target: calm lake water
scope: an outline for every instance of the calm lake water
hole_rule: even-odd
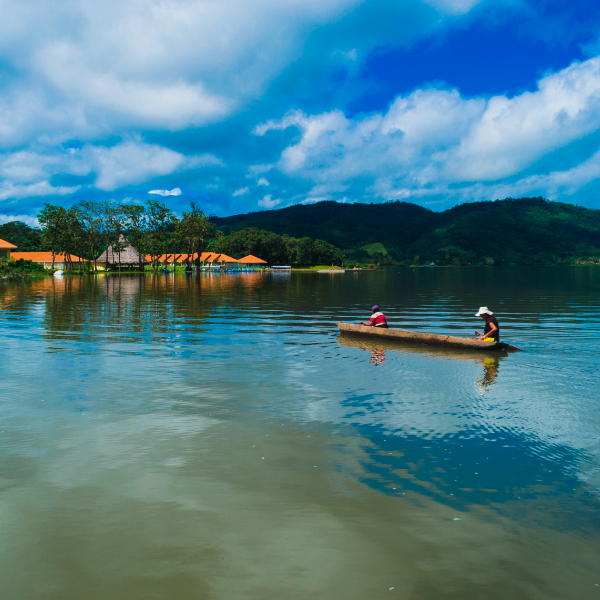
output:
[[[0,282],[0,324],[3,343],[0,370],[0,588],[6,600],[269,599],[577,599],[600,598],[600,366],[600,267],[396,269],[357,274],[122,275],[52,278],[15,284]],[[380,304],[393,327],[469,336],[483,323],[472,315],[485,304],[499,316],[502,337],[525,352],[492,356],[415,346],[379,345],[340,336],[335,323],[368,318],[372,303]]]

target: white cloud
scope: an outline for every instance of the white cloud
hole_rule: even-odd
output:
[[[268,180],[266,178],[262,177],[258,179],[257,184],[259,186],[268,186],[270,185]]]
[[[258,205],[265,208],[270,209],[281,203],[281,199],[272,199],[272,195],[265,195],[262,200],[258,200]]]
[[[234,191],[231,195],[235,197],[240,196],[246,194],[249,190],[248,186]]]
[[[151,190],[147,193],[163,196],[178,196],[182,194],[182,192],[180,188],[175,188],[171,190],[161,190],[159,189]]]
[[[28,150],[6,153],[0,156],[0,197],[5,198],[52,194],[65,195],[77,191],[81,186],[51,186],[48,182],[54,175],[95,176],[95,181],[87,183],[103,191],[112,191],[124,185],[138,184],[158,176],[168,175],[178,171],[196,169],[207,166],[225,166],[219,159],[209,154],[187,156],[156,144],[148,144],[137,138],[129,138],[111,147],[97,146],[87,143],[80,149],[71,148],[54,150],[50,149],[45,153]],[[152,190],[148,193],[177,196],[181,194],[181,190],[177,188],[170,190]]]
[[[574,191],[589,182],[596,170],[596,160],[566,172],[519,178],[519,174],[544,156],[600,129],[600,57],[572,65],[557,73],[541,78],[538,91],[524,93],[513,98],[498,96],[488,99],[464,99],[456,90],[424,89],[396,99],[386,113],[348,119],[340,110],[309,116],[299,111],[290,112],[279,121],[270,121],[254,128],[256,135],[263,136],[270,130],[282,130],[293,125],[301,130],[301,139],[284,150],[277,165],[288,176],[314,183],[308,202],[345,191],[358,181],[371,197],[388,199],[419,198],[443,194],[472,199],[476,193],[488,198],[494,188],[509,196],[512,190],[542,189],[541,194],[561,189]],[[460,184],[461,190],[453,191],[452,184]]]
[[[141,5],[138,0],[75,0],[59,6],[49,0],[3,0],[0,27],[0,51],[4,63],[19,73],[19,77],[3,87],[0,118],[0,130],[4,143],[20,143],[46,135],[60,140],[84,137],[89,140],[138,125],[175,130],[220,120],[260,96],[274,77],[303,54],[305,42],[315,29],[338,20],[359,4],[362,0],[258,0],[252,3],[242,0],[168,0],[148,0]]]
[[[109,148],[99,147],[86,147],[83,152],[89,155],[90,162],[96,166],[98,175],[94,186],[101,190],[110,191],[128,184],[141,183],[153,177],[170,174],[183,166],[186,160],[184,155],[164,147],[128,140]]]
[[[39,227],[39,223],[37,217],[33,217],[29,215],[4,215],[0,214],[0,224],[9,223],[12,221],[21,221],[25,223],[31,227]]]
[[[71,187],[65,186],[53,186],[47,181],[40,181],[33,184],[25,185],[15,185],[9,182],[4,182],[0,183],[0,201],[10,199],[17,199],[30,197],[55,195],[59,196],[72,194],[79,190],[81,186],[75,186]]]
[[[247,177],[253,177],[260,174],[270,171],[274,166],[274,164],[259,164],[253,165],[248,166],[248,173]]]
[[[347,52],[343,52],[339,53],[347,60],[354,61],[356,61],[358,56],[357,54],[357,50],[355,48]]]

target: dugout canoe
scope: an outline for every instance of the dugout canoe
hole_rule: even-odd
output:
[[[505,351],[512,352],[521,350],[516,347],[503,342],[493,343],[487,342],[474,338],[465,338],[388,328],[389,329],[371,327],[355,324],[339,322],[337,323],[339,330],[343,333],[349,333],[362,336],[367,336],[373,339],[387,339],[402,342],[457,348],[487,352],[494,351]]]

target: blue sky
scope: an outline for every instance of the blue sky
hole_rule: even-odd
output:
[[[316,0],[194,1],[74,0],[58,4],[49,0],[5,1],[0,30],[0,222],[17,218],[31,222],[45,201],[67,206],[83,198],[111,198],[129,202],[161,197],[178,213],[192,200],[201,204],[206,212],[224,215],[326,200],[345,202],[378,202],[399,199],[441,210],[462,202],[534,195],[600,209],[600,4],[588,1],[460,0]]]

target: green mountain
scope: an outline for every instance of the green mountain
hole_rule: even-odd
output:
[[[437,260],[441,263],[507,263],[556,262],[600,256],[600,211],[537,198],[523,198],[495,201],[466,203],[439,213],[407,202],[392,202],[381,204],[341,204],[334,202],[323,202],[312,205],[297,205],[287,208],[211,219],[224,234],[251,227],[300,238],[305,236],[326,241],[344,250],[348,257],[363,260],[396,261]]]

